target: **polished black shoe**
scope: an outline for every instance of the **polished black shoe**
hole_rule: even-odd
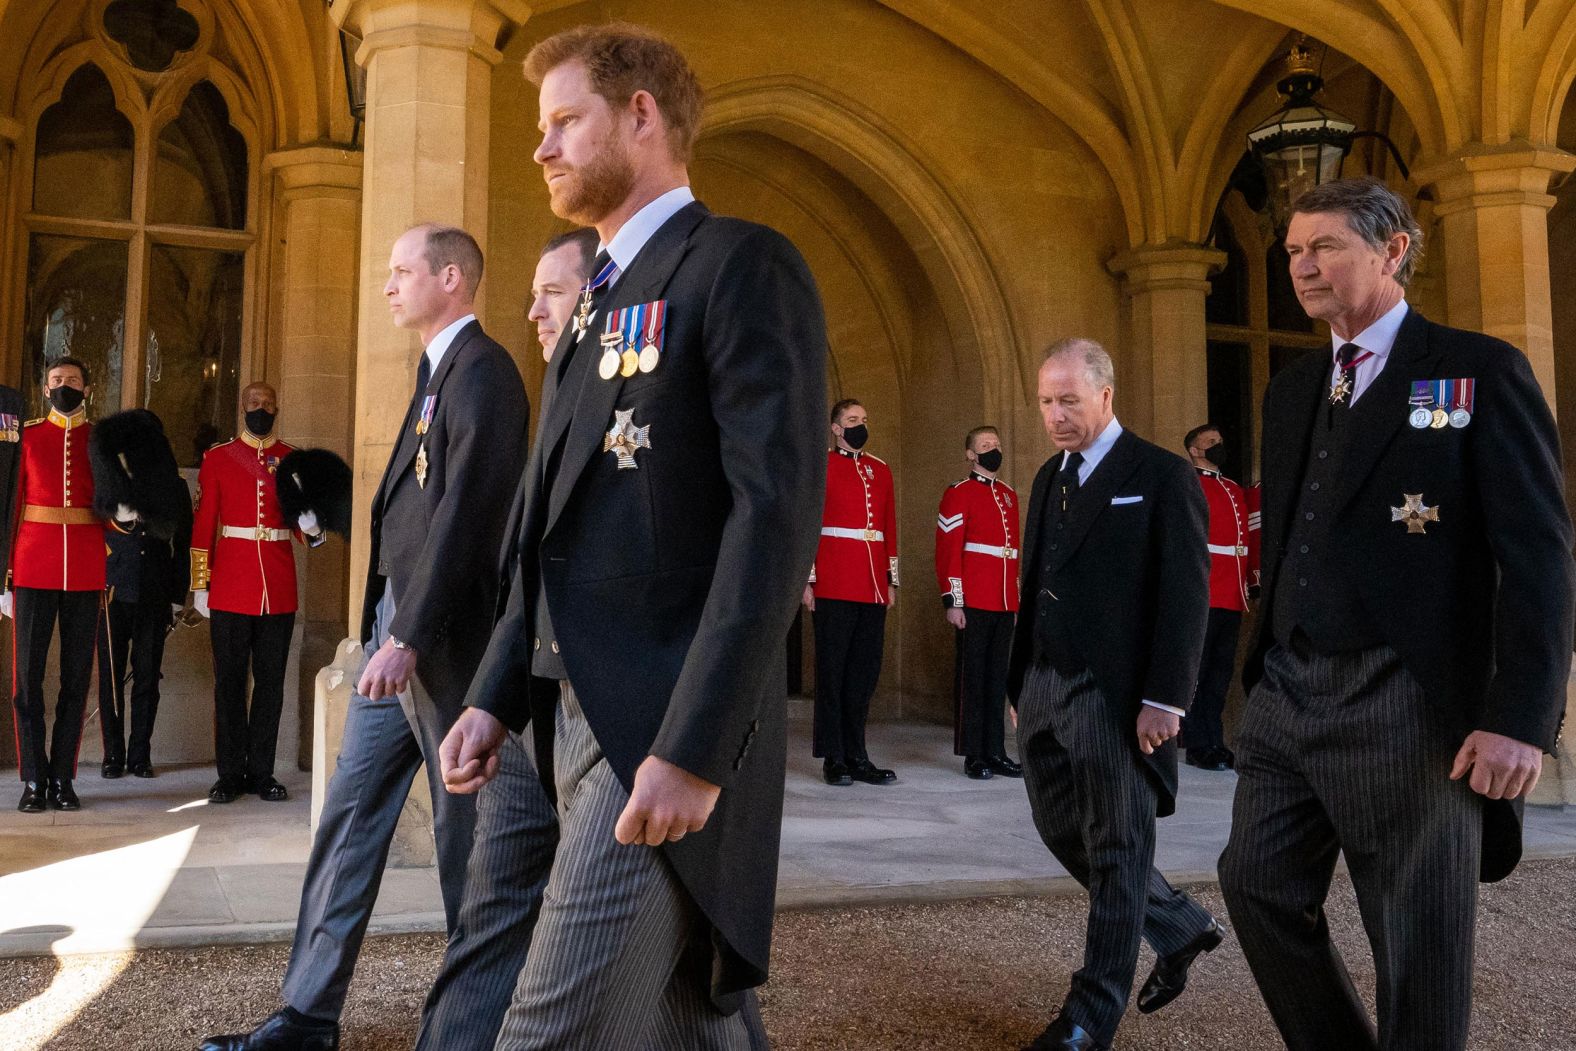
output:
[[[851,786],[852,780],[847,765],[840,761],[828,759],[823,762],[823,779],[828,785],[839,786]]]
[[[35,781],[23,781],[24,788],[17,808],[19,812],[36,814],[44,812],[46,808],[46,797],[42,783]]]
[[[261,800],[275,802],[288,800],[288,793],[285,787],[271,776],[256,784],[256,793]]]
[[[226,804],[233,802],[241,793],[239,786],[234,783],[221,778],[213,784],[208,794],[209,803]]]
[[[71,779],[65,778],[51,778],[48,784],[47,795],[49,803],[56,809],[62,811],[76,811],[81,809],[80,801],[74,791]]]
[[[1230,749],[1223,746],[1217,750],[1218,757],[1227,769],[1235,770],[1235,753]]]
[[[1222,749],[1212,748],[1205,749],[1187,749],[1184,760],[1186,764],[1204,770],[1218,772],[1229,768],[1220,756]]]
[[[125,764],[121,759],[105,758],[101,766],[101,777],[105,779],[117,779],[122,777],[126,770]]]
[[[893,783],[896,779],[895,771],[876,767],[867,757],[851,761],[848,765],[849,774],[853,780],[874,785],[883,785]]]
[[[992,773],[1006,777],[1019,778],[1023,777],[1022,766],[1004,755],[987,756],[987,762]]]
[[[1109,1046],[1099,1043],[1095,1037],[1077,1025],[1064,1018],[1058,1018],[1049,1025],[1041,1035],[1023,1049],[1023,1051],[1109,1051]]]
[[[200,1046],[200,1051],[335,1051],[339,1046],[339,1027],[337,1022],[321,1022],[298,1016],[292,1018],[284,1009],[270,1016],[249,1033],[207,1037]]]
[[[156,774],[154,769],[149,762],[134,762],[128,764],[127,771],[135,777],[146,779],[154,778]]]
[[[965,759],[964,770],[967,777],[974,780],[989,780],[992,776],[992,771],[987,761],[978,757],[970,756]]]
[[[1139,1013],[1152,1013],[1176,999],[1184,991],[1190,966],[1201,953],[1211,952],[1222,943],[1226,929],[1218,920],[1212,919],[1208,927],[1178,952],[1157,958],[1153,969],[1140,990],[1136,1002]]]

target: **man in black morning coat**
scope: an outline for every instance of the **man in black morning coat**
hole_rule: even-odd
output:
[[[1420,250],[1420,232],[1404,200],[1376,181],[1363,179],[1321,185],[1298,200],[1286,237],[1294,285],[1305,311],[1331,324],[1331,353],[1310,354],[1273,379],[1263,405],[1263,603],[1244,678],[1251,691],[1236,742],[1238,781],[1231,840],[1220,862],[1222,890],[1251,968],[1284,1040],[1295,1051],[1319,1048],[1451,1051],[1466,1047],[1470,1018],[1477,881],[1507,876],[1520,857],[1520,800],[1536,783],[1543,751],[1553,746],[1565,701],[1573,628],[1572,543],[1554,422],[1524,354],[1499,340],[1434,324],[1408,307],[1403,290]],[[1344,853],[1376,960],[1377,1033],[1330,937],[1322,908],[1338,853]]]
[[[535,46],[525,72],[539,86],[543,145],[537,150],[556,215],[596,227],[603,242],[577,328],[564,333],[551,361],[553,393],[527,467],[528,494],[510,600],[442,756],[450,790],[468,791],[485,779],[506,726],[518,730],[530,719],[555,720],[552,768],[561,822],[560,842],[531,948],[496,1046],[501,1049],[742,1048],[759,1039],[752,988],[765,980],[770,946],[785,768],[785,639],[815,550],[824,480],[825,330],[818,292],[797,250],[771,229],[710,214],[689,192],[686,162],[700,114],[700,89],[682,56],[669,43],[637,27],[614,25],[572,29]],[[562,682],[546,705],[526,704],[532,672]]]
[[[1208,609],[1207,508],[1190,464],[1124,429],[1113,414],[1114,372],[1110,356],[1092,339],[1066,339],[1051,348],[1038,374],[1038,402],[1047,432],[1060,451],[1036,475],[1025,524],[1020,607],[1009,664],[1008,695],[1016,710],[1024,778],[1036,826],[1052,854],[1091,892],[1085,955],[1058,1016],[1032,1044],[1031,1051],[1091,1051],[1110,1047],[1131,991],[1141,939],[1149,942],[1158,958],[1137,999],[1140,1012],[1156,1011],[1181,993],[1192,960],[1221,943],[1222,927],[1189,896],[1172,888],[1153,865],[1157,817],[1173,813],[1177,782],[1176,734],[1192,696],[1203,645]]]

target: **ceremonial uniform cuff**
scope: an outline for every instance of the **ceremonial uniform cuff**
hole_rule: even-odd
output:
[[[208,588],[210,579],[209,554],[207,550],[196,548],[190,548],[190,577],[192,590],[203,590]]]
[[[1143,705],[1158,709],[1180,717],[1186,717],[1186,711],[1176,707],[1145,699],[1141,701]]]

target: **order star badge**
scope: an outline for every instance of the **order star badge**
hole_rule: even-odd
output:
[[[650,449],[649,433],[650,425],[638,427],[632,424],[633,409],[627,410],[615,410],[615,423],[604,437],[603,452],[613,451],[617,458],[617,469],[638,469],[635,456],[636,449]]]
[[[1426,522],[1439,522],[1438,506],[1424,506],[1422,494],[1403,494],[1405,503],[1403,507],[1391,507],[1392,522],[1405,521],[1408,533],[1424,534],[1426,530]]]

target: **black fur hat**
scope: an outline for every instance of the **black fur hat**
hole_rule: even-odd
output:
[[[94,424],[89,444],[90,463],[94,481],[94,510],[107,521],[114,518],[118,505],[126,504],[140,515],[149,535],[166,541],[174,537],[181,522],[190,520],[192,512],[189,490],[181,477],[172,450],[158,416],[146,409],[129,409],[109,415]]]
[[[331,450],[314,448],[295,450],[286,455],[276,467],[275,476],[276,491],[284,520],[292,529],[299,514],[311,510],[322,527],[348,538],[352,514],[352,470],[344,460]]]

